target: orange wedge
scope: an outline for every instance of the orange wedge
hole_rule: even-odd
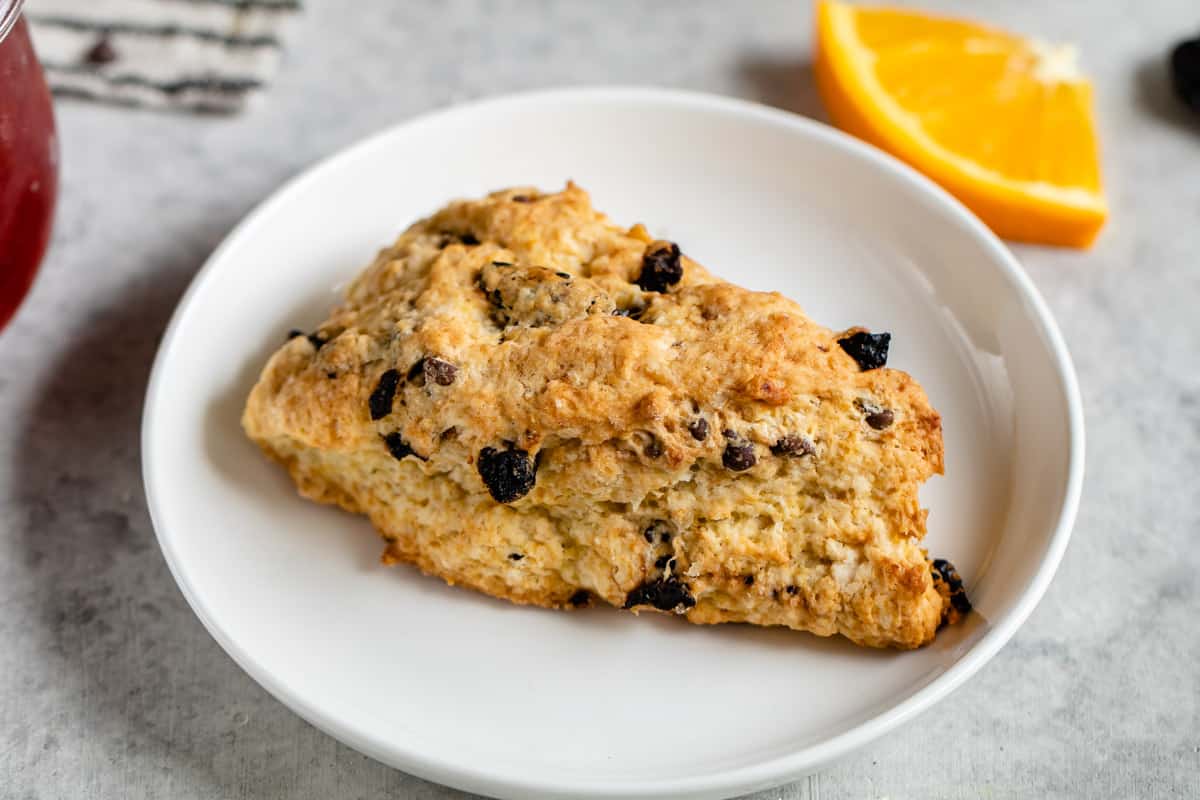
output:
[[[816,76],[821,94],[835,125],[902,159],[946,188],[1003,238],[1086,248],[1094,239],[1107,217],[1092,110],[1091,86],[1077,71],[1073,47],[1050,45],[972,23],[903,10],[861,7],[825,0],[818,4]]]

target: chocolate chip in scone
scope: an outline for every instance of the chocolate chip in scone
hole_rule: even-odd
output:
[[[749,469],[755,465],[757,460],[752,443],[746,441],[732,430],[726,430],[722,432],[726,439],[727,443],[722,455],[722,462],[725,467],[734,471],[743,471]]]
[[[518,561],[522,560],[525,556],[523,554],[515,552],[508,554],[508,559],[514,561]]]
[[[372,420],[379,420],[390,414],[396,390],[400,377],[399,372],[394,369],[389,369],[382,374],[376,387],[369,398],[369,412]]]
[[[569,280],[573,277],[571,274],[564,272],[559,271],[554,273],[555,275],[565,280]]]
[[[510,267],[514,266],[513,262],[501,261],[492,261],[492,266],[503,267]]]
[[[815,450],[812,441],[805,437],[793,434],[789,434],[780,438],[770,447],[772,454],[779,456],[800,457],[813,454]]]
[[[789,585],[785,588],[788,595],[793,595],[797,594],[799,588],[794,585]]]
[[[504,503],[512,502],[526,495],[533,488],[536,478],[536,465],[526,451],[516,448],[501,450],[485,446],[480,452],[477,462],[477,469],[490,494],[497,502]]]
[[[876,430],[884,430],[892,425],[894,421],[894,412],[888,409],[884,409],[867,414],[865,420],[870,427]]]
[[[661,556],[655,561],[654,566],[658,569],[664,569],[672,558],[671,554],[666,554]]]
[[[411,455],[421,460],[426,460],[414,451],[408,443],[404,440],[399,432],[391,432],[382,437],[387,448],[393,457],[399,460]]]
[[[480,240],[471,232],[466,232],[457,236],[463,245],[470,246],[476,246],[480,244]]]
[[[316,350],[320,350],[329,340],[318,332],[307,335],[308,340]]]
[[[422,371],[426,383],[432,383],[442,386],[448,386],[454,383],[458,370],[456,366],[444,360],[434,357],[428,357],[422,360]]]
[[[685,584],[674,577],[645,582],[628,594],[624,606],[627,609],[648,605],[663,611],[677,610],[679,607],[688,608],[695,606],[696,601]]]
[[[533,198],[522,194],[517,194],[519,195],[514,195],[510,198],[513,202],[524,203],[529,203],[533,202]]]
[[[568,600],[569,604],[575,607],[583,607],[590,603],[591,597],[590,593],[587,590],[581,589],[573,593]]]
[[[706,419],[699,417],[688,424],[687,428],[692,438],[698,441],[703,441],[707,439],[709,432],[709,425]]]
[[[334,371],[328,371],[326,374],[327,379],[331,380],[336,379],[337,375],[338,374]]]
[[[744,586],[750,586],[754,585],[755,581],[755,575],[745,575],[743,579]]]
[[[861,371],[868,371],[886,366],[891,335],[887,333],[873,334],[860,331],[837,341],[843,350],[857,362]]]
[[[286,337],[288,341],[289,341],[295,338],[305,335],[303,331],[298,329],[290,329]]]
[[[636,280],[636,284],[645,291],[664,293],[681,280],[683,273],[680,248],[673,242],[657,241],[648,245],[643,257],[641,272]]]

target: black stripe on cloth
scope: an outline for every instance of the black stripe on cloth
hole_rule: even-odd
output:
[[[153,105],[129,98],[117,97],[102,93],[98,93],[75,87],[69,87],[57,86],[52,89],[52,93],[57,97],[98,101],[126,108],[153,107]],[[239,109],[241,105],[240,98],[224,103],[219,103],[206,99],[198,99],[180,105],[190,111],[224,116]]]
[[[100,74],[88,67],[45,63],[44,68],[52,80],[54,73],[75,74],[88,74],[113,86],[135,86],[151,89],[169,95],[175,95],[186,92],[201,90],[212,93],[240,95],[263,86],[263,82],[253,78],[232,78],[213,76],[202,76],[166,81],[153,81],[141,76],[128,74],[111,76]]]
[[[106,23],[98,23],[69,17],[47,16],[34,13],[27,13],[28,18],[36,24],[82,32],[93,32],[97,34],[125,34],[160,38],[187,37],[207,41],[217,42],[228,47],[273,47],[278,48],[282,45],[275,36],[267,35],[245,37],[239,36],[229,36],[206,30],[186,28],[176,25],[149,26],[122,22]]]
[[[194,5],[213,5],[227,7],[242,11],[251,10],[272,11],[301,11],[301,2],[297,0],[173,0],[176,2]]]

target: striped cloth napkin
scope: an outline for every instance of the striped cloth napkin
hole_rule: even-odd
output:
[[[236,112],[261,93],[279,67],[285,29],[300,10],[300,0],[28,0],[25,11],[47,80],[55,94],[126,105],[217,112]]]

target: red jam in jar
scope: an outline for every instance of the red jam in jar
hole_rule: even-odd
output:
[[[58,168],[58,148],[51,100],[40,65],[36,58],[25,21],[20,15],[21,0],[0,0],[0,329],[8,323],[30,287],[49,238],[57,190]]]

